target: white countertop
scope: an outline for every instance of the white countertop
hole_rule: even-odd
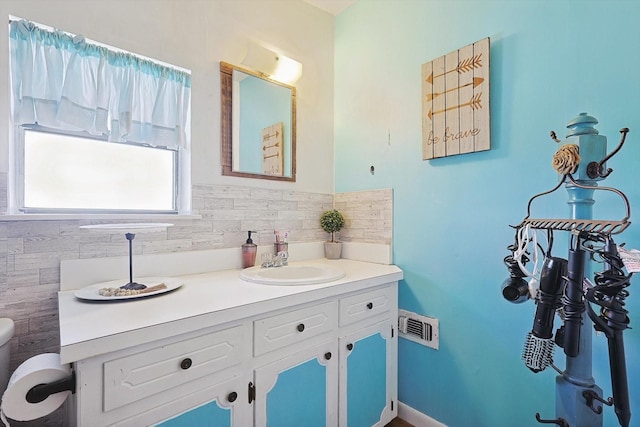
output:
[[[176,277],[184,282],[183,286],[174,291],[154,296],[124,301],[88,302],[77,299],[73,290],[59,291],[59,317],[60,321],[61,363],[70,363],[98,355],[220,324],[307,302],[312,299],[321,299],[401,280],[404,274],[397,266],[342,259],[338,260],[317,259],[293,263],[290,265],[320,265],[343,270],[347,274],[341,279],[329,283],[300,286],[278,286],[249,283],[239,278],[240,269],[225,270]]]

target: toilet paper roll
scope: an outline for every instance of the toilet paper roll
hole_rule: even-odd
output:
[[[27,392],[33,387],[40,384],[46,384],[66,378],[71,375],[70,365],[61,365],[59,354],[51,353],[46,353],[32,357],[21,364],[13,373],[9,380],[7,388],[3,395],[1,406],[3,415],[17,421],[27,421],[36,419],[51,413],[61,406],[71,392],[65,391],[51,395],[41,402],[37,403],[29,403],[26,399]]]

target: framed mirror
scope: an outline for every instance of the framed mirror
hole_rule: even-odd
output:
[[[295,87],[271,79],[267,76],[241,67],[222,62],[220,66],[221,86],[221,158],[223,175],[283,181],[295,181],[296,167],[296,92]]]

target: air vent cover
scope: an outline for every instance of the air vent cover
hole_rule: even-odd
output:
[[[439,349],[439,323],[438,319],[420,315],[404,310],[398,310],[398,329],[401,337],[418,343],[435,349]]]

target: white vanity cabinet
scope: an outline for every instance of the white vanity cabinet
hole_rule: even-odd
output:
[[[243,292],[255,298],[258,292],[292,293],[216,311],[202,313],[118,334],[105,334],[94,340],[77,340],[61,357],[77,357],[72,362],[76,376],[76,391],[69,403],[67,425],[80,427],[125,426],[189,427],[194,426],[229,427],[383,427],[397,415],[397,285],[402,273],[394,266],[373,266],[389,274],[372,279],[346,281],[330,287],[308,287],[304,290],[291,290],[284,286],[264,287],[234,281],[232,291]],[[182,299],[199,303],[204,299],[196,281],[186,283],[184,292],[140,303],[141,311],[153,313],[172,296],[174,304],[179,305]],[[76,301],[68,301],[75,311],[67,310],[75,318],[98,315]],[[122,311],[117,314],[133,319],[135,311],[133,304],[111,306]],[[210,277],[197,277],[208,284]],[[61,325],[66,314],[61,308]],[[135,344],[134,338],[145,342]]]

